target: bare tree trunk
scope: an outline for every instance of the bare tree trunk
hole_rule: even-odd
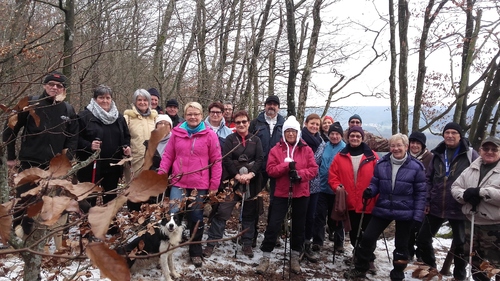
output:
[[[30,253],[31,252],[22,252],[21,256],[24,262],[24,274],[23,278],[27,281],[36,281],[41,280],[40,274],[41,270],[42,256]],[[34,250],[38,252],[43,252],[46,240],[35,245],[31,244],[37,241],[46,236],[47,232],[47,228],[40,224],[35,221],[33,225],[36,229],[28,237],[24,243]]]
[[[1,142],[0,147],[0,204],[7,202],[9,199],[9,193],[10,189],[8,183],[8,174],[7,157],[7,153],[6,144]]]
[[[295,9],[294,5],[293,0],[285,0],[286,5],[286,14],[287,32],[289,51],[289,72],[287,86],[287,116],[296,115],[295,102],[295,90],[296,78],[298,70],[297,47],[297,39],[295,21]]]
[[[162,19],[161,24],[160,30],[157,36],[153,57],[153,74],[157,81],[163,81],[165,77],[164,76],[164,72],[162,60],[163,58],[163,51],[166,41],[171,19],[175,9],[175,5],[177,0],[170,0],[168,3]]]
[[[435,1],[433,0],[429,0],[428,4],[425,11],[424,18],[424,23],[420,39],[419,49],[418,70],[415,97],[413,110],[412,127],[412,131],[418,131],[420,122],[422,98],[426,72],[427,68],[425,62],[426,58],[426,54],[428,35],[430,27],[439,13],[442,8],[449,0],[441,0],[441,1],[435,11],[431,14]]]
[[[231,70],[227,81],[226,86],[225,100],[228,100],[230,95],[232,95],[231,101],[234,103],[235,101],[237,89],[233,89],[232,86],[234,82],[234,78],[236,74],[236,70],[237,64],[240,58],[240,46],[241,34],[243,15],[244,1],[235,0],[234,3],[239,2],[239,7],[237,15],[238,19],[236,27],[235,26],[236,31],[236,35],[234,45],[233,55],[233,59],[231,65]],[[240,104],[239,109],[245,108],[245,105]],[[244,69],[244,67],[241,68]]]
[[[314,22],[306,61],[304,69],[302,76],[299,94],[299,103],[297,115],[297,119],[301,124],[304,119],[306,103],[308,94],[309,82],[311,78],[312,69],[316,53],[319,36],[319,32],[321,28],[321,21],[320,12],[321,8],[322,0],[315,0],[313,7],[313,22]]]
[[[208,86],[209,88],[209,76],[207,64],[206,49],[206,9],[204,0],[197,0],[196,15],[195,22],[196,20],[196,31],[197,45],[199,69],[198,88],[197,92],[199,97],[202,98],[201,103],[203,106],[207,106],[212,99],[209,95]]]
[[[392,134],[396,134],[398,131],[398,116],[397,103],[396,84],[395,80],[396,78],[396,74],[397,54],[395,41],[396,36],[395,33],[396,25],[394,11],[394,4],[393,0],[389,0],[389,5],[390,27],[390,41],[389,39],[390,47],[390,56],[391,58],[389,79],[390,85],[389,93],[390,97],[390,103],[392,126]]]
[[[398,14],[399,28],[400,50],[399,73],[399,103],[400,109],[399,132],[404,134],[408,134],[408,116],[409,112],[408,107],[408,79],[407,75],[408,63],[408,38],[407,40],[409,19],[410,15],[408,7],[408,0],[399,0]]]
[[[63,58],[63,73],[68,77],[67,86],[68,84],[66,101],[70,103],[71,97],[71,86],[70,88],[71,82],[73,63],[73,57],[74,41],[75,33],[74,35],[75,27],[75,5],[74,0],[66,0],[65,8],[63,5],[62,0],[59,0],[59,5],[60,9],[64,12],[65,16],[64,37]]]
[[[181,89],[181,85],[187,65],[189,61],[193,48],[196,36],[195,25],[196,27],[196,18],[192,23],[191,30],[192,30],[190,39],[189,39],[188,43],[181,56],[181,61],[179,65],[175,79],[168,97],[172,98],[173,93],[176,96],[180,96]],[[193,101],[195,97],[188,97]]]

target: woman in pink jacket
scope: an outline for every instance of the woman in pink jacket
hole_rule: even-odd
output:
[[[263,252],[263,257],[259,265],[255,271],[259,274],[264,274],[269,267],[269,262],[271,253],[274,248],[281,225],[287,213],[290,203],[292,208],[291,215],[292,224],[290,246],[292,252],[291,267],[291,271],[295,273],[300,273],[299,255],[303,250],[305,229],[306,213],[310,196],[309,189],[309,181],[317,175],[318,171],[318,166],[315,160],[313,151],[306,143],[301,140],[301,127],[294,116],[290,116],[283,124],[283,138],[270,151],[268,158],[266,169],[269,176],[276,179],[276,186],[274,194],[273,205],[270,209],[269,219],[261,249]]]
[[[196,102],[190,102],[184,106],[184,116],[186,121],[176,127],[172,131],[172,135],[164,151],[158,174],[170,174],[172,187],[170,193],[171,208],[170,213],[178,213],[181,207],[186,209],[181,212],[185,212],[188,222],[188,227],[192,236],[195,225],[199,222],[193,241],[201,241],[204,228],[202,202],[207,193],[215,194],[219,186],[222,173],[221,150],[217,135],[202,122],[202,106]],[[190,244],[189,253],[192,263],[197,267],[202,267],[202,249],[201,244]],[[196,204],[183,199],[194,196]]]

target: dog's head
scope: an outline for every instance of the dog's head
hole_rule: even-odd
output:
[[[167,231],[165,232],[173,232],[178,229],[176,228],[182,227],[181,223],[178,217],[179,216],[173,215],[175,214],[170,214],[170,218],[163,218],[160,223],[163,229]]]

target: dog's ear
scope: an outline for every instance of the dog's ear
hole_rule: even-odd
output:
[[[161,222],[160,220],[160,225],[163,226],[168,225],[166,224],[170,221],[166,218],[162,218]]]

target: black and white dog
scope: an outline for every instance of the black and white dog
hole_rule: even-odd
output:
[[[169,221],[167,218],[163,218],[156,228],[154,234],[147,232],[126,245],[125,249],[121,248],[118,252],[125,250],[126,254],[134,253],[136,256],[152,254],[163,252],[180,244],[184,227],[178,220],[177,216],[172,214]],[[173,261],[173,256],[174,251],[169,251],[160,255],[159,260],[164,278],[167,281],[172,281],[171,277],[178,278],[181,276],[176,270]],[[152,264],[157,264],[159,258],[155,257],[146,259],[132,259],[127,256],[127,262],[132,272],[135,272],[141,269],[152,266]]]

